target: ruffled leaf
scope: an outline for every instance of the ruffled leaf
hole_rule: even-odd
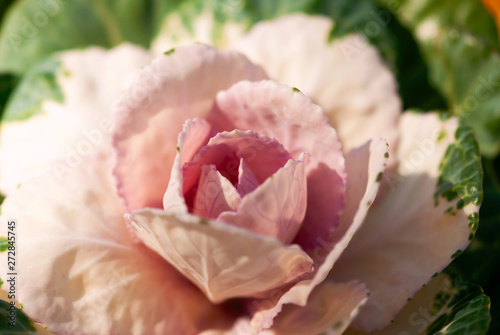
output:
[[[150,209],[135,210],[127,218],[134,229],[136,235],[150,248],[160,255],[200,288],[212,302],[218,303],[230,298],[262,296],[268,291],[291,282],[302,275],[312,271],[312,261],[297,245],[285,246],[275,238],[269,238],[219,222],[184,213],[169,213],[162,210]]]
[[[259,184],[259,182],[255,176],[246,160],[242,158],[240,161],[238,172],[238,177],[237,190],[241,196],[243,196],[251,192],[257,188]]]
[[[467,185],[467,192],[435,202],[435,192],[439,192],[441,178],[451,182],[451,190],[460,189],[460,181],[481,179],[482,175],[477,144],[466,128],[459,126],[457,118],[441,122],[437,114],[426,114],[404,113],[399,126],[401,137],[397,155],[399,164],[397,174],[387,173],[379,177],[381,181],[389,184],[390,191],[377,201],[370,211],[365,222],[332,270],[331,277],[338,281],[357,279],[367,284],[370,289],[370,298],[353,325],[358,329],[368,332],[384,328],[404,306],[408,297],[412,297],[421,287],[429,281],[434,273],[441,271],[468,246],[473,236],[482,192],[480,183]],[[440,172],[447,162],[454,162],[454,173]]]
[[[182,131],[178,134],[177,141],[176,154],[172,169],[168,186],[163,197],[163,208],[167,211],[172,211],[187,212],[188,209],[184,198],[183,185],[184,184],[183,179],[182,166],[187,162],[193,159],[203,145],[207,143],[211,130],[210,124],[203,120],[194,119],[192,120],[188,120],[184,123]]]
[[[133,241],[123,219],[124,207],[116,192],[111,172],[112,160],[105,155],[96,155],[88,160],[61,181],[49,174],[25,183],[5,201],[2,207],[2,223],[9,218],[16,218],[16,263],[17,277],[16,296],[24,305],[24,311],[28,317],[47,326],[49,330],[57,334],[110,334],[114,333],[151,334],[156,332],[174,334],[196,334],[215,322],[222,327],[229,325],[231,318],[209,302],[206,297],[160,257],[144,246]],[[0,225],[0,235],[7,235],[7,225]],[[3,266],[0,270],[0,277],[7,278],[6,270]]]
[[[335,283],[325,282],[316,287],[308,298],[308,304],[304,307],[290,305],[286,305],[276,319],[271,329],[277,335],[315,335],[320,334],[326,331],[331,335],[341,335],[349,325],[354,317],[358,314],[359,310],[368,298],[368,290],[365,285],[356,282],[344,283]]]
[[[309,296],[316,286],[323,282],[340,256],[349,244],[353,237],[365,220],[368,210],[373,203],[379,189],[380,183],[378,176],[384,171],[388,153],[387,142],[381,139],[368,142],[363,146],[352,151],[346,157],[346,165],[347,173],[355,178],[348,178],[346,197],[348,201],[348,205],[343,215],[339,226],[332,237],[333,241],[317,239],[320,247],[308,253],[315,262],[315,272],[288,290],[279,290],[272,292],[268,300],[255,301],[255,312],[251,321],[252,328],[257,332],[263,329],[271,327],[276,316],[286,304],[292,304],[300,306],[307,306]]]
[[[170,173],[176,154],[177,135],[182,131],[182,126],[187,119],[199,118],[204,119],[211,109],[217,93],[242,80],[260,80],[267,77],[261,68],[251,63],[243,55],[233,52],[221,52],[207,45],[197,44],[178,48],[156,58],[151,64],[141,70],[132,84],[121,96],[114,107],[116,123],[113,135],[113,144],[118,157],[115,171],[118,181],[118,191],[125,201],[128,211],[146,207],[162,208],[162,199],[170,179]]]

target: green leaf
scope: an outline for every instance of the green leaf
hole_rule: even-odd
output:
[[[221,38],[221,32],[227,23],[239,23],[247,30],[254,24],[263,20],[270,20],[280,16],[297,12],[303,12],[313,15],[322,15],[330,17],[335,22],[330,38],[339,38],[351,33],[358,33],[363,35],[381,50],[382,54],[390,66],[394,66],[395,58],[394,47],[391,34],[388,28],[389,22],[384,21],[384,17],[380,15],[380,8],[371,0],[360,0],[356,1],[344,0],[333,1],[325,0],[278,0],[274,1],[260,0],[185,0],[171,15],[165,18],[161,36],[165,34],[175,41],[179,31],[186,31],[192,35],[196,36],[196,19],[202,15],[210,15],[214,24],[212,30],[211,43],[218,47],[223,46],[225,41]],[[180,21],[183,25],[171,23]]]
[[[344,0],[331,1],[325,0],[301,0],[297,1],[281,0],[274,1],[260,0],[189,0],[183,2],[171,16],[167,16],[160,37],[168,36],[169,40],[176,41],[181,32],[196,36],[196,19],[202,15],[212,15],[212,21],[215,21],[210,42],[219,47],[225,47],[225,41],[221,33],[225,24],[229,22],[241,24],[244,29],[248,29],[257,22],[296,12],[303,12],[313,15],[322,15],[330,17],[335,22],[329,38],[336,39],[352,33],[364,35],[370,42],[378,48],[390,68],[394,70],[400,84],[400,92],[403,98],[405,109],[414,108],[433,110],[447,108],[446,103],[437,91],[429,85],[427,80],[428,72],[417,45],[409,31],[403,27],[389,11],[376,5],[373,0],[362,0],[358,1]],[[198,35],[204,35],[198,31]]]
[[[438,1],[426,0],[417,2],[409,0],[394,1],[390,0],[376,0],[381,4],[392,12],[400,17],[404,22],[413,27],[429,19],[435,20],[439,26],[446,28],[462,28],[467,30],[474,34],[482,36],[492,45],[498,47],[498,41],[495,23],[488,12],[483,6],[480,1],[474,0],[444,0]]]
[[[485,295],[479,286],[465,282],[458,277],[452,277],[451,291],[441,291],[435,297],[433,305],[436,309],[440,309],[439,316],[427,327],[427,335],[483,335],[487,333],[491,319],[489,310],[490,306],[490,299]]]
[[[460,116],[473,127],[481,147],[482,153],[489,156],[495,156],[500,150],[500,58],[497,34],[494,21],[480,2],[476,0],[414,1],[403,0],[394,11],[404,25],[411,30],[418,43],[430,70],[430,81],[446,99],[448,107],[453,113]],[[388,0],[379,0],[388,6],[392,2]]]
[[[252,14],[255,21],[260,20],[267,20],[283,15],[295,12],[302,11],[306,11],[311,9],[311,7],[318,1],[312,0],[299,0],[295,1],[283,0],[268,1],[262,0],[251,0],[245,2],[245,7],[248,12]],[[230,2],[232,0],[226,0],[226,2]],[[223,0],[218,2],[224,2]]]
[[[296,1],[280,0],[276,1],[254,0],[250,1],[238,0],[207,0],[169,1],[151,0],[140,2],[129,0],[114,1],[80,0],[71,1],[55,0],[40,2],[21,0],[13,5],[6,18],[0,37],[0,70],[23,73],[30,67],[28,74],[23,80],[6,112],[5,120],[17,120],[30,117],[39,111],[40,102],[44,99],[61,100],[60,91],[55,82],[55,70],[58,64],[49,60],[44,65],[36,65],[48,55],[56,51],[93,45],[110,47],[127,40],[147,47],[163,23],[167,25],[166,34],[174,38],[181,28],[195,35],[195,19],[203,14],[211,13],[214,24],[212,30],[212,43],[217,46],[222,46],[221,33],[223,28],[228,22],[241,24],[247,29],[256,22],[299,11],[330,16],[336,24],[330,38],[339,38],[350,33],[359,33],[365,35],[371,42],[379,47],[390,66],[394,68],[395,56],[393,41],[383,13],[371,0],[352,1],[302,0]],[[175,21],[168,13],[180,19],[178,25],[171,23]],[[47,16],[47,22],[37,21]]]
[[[395,73],[399,87],[399,93],[402,99],[403,105],[403,110],[417,109],[422,111],[441,110],[448,109],[447,104],[444,98],[429,82],[429,70],[427,65],[423,58],[421,51],[411,32],[399,22],[398,18],[393,15],[387,8],[386,15],[392,16],[388,27],[394,38],[394,52],[396,55],[396,68]]]
[[[466,251],[449,266],[450,270],[458,274],[466,280],[476,283],[482,287],[487,295],[491,298],[493,302],[500,301],[500,288],[498,285],[498,278],[500,278],[500,213],[497,206],[500,202],[500,184],[498,176],[500,173],[500,156],[495,160],[483,159],[483,165],[485,173],[484,186],[484,199],[479,214],[481,223],[474,239]],[[493,303],[491,311],[493,321],[490,327],[490,334],[500,334],[500,323],[496,320],[500,320],[500,305]]]
[[[357,33],[363,35],[374,45],[379,49],[382,55],[390,67],[394,69],[396,60],[394,37],[388,28],[392,20],[391,16],[375,4],[374,1],[368,0],[355,1],[347,0],[332,1],[324,0],[319,2],[310,13],[324,14],[330,17],[336,23],[331,34],[331,38],[338,38],[353,33]]]
[[[143,0],[145,1],[127,0],[48,0],[44,1],[18,0],[8,11],[3,23],[0,38],[0,72],[10,72],[19,74],[24,72],[40,60],[54,52],[74,48],[81,48],[91,45],[96,45],[104,47],[111,47],[127,41],[147,47],[156,31],[165,13],[173,9],[181,1]]]
[[[0,252],[3,252],[7,250],[9,246],[8,240],[7,237],[1,236],[0,237]]]
[[[498,51],[476,36],[464,31],[457,37],[438,27],[436,38],[428,44],[426,53],[429,60],[432,73],[431,79],[443,93],[447,100],[450,108],[454,113],[460,116],[473,127],[480,143],[482,153],[489,156],[495,155],[500,149],[500,55]]]
[[[436,207],[439,202],[440,197],[444,198],[448,201],[459,199],[456,206],[460,209],[470,204],[477,206],[481,204],[483,196],[482,189],[482,184],[483,174],[481,166],[481,160],[478,145],[471,128],[461,122],[455,132],[455,142],[449,145],[444,155],[439,167],[440,175],[437,185],[437,189],[434,195]],[[469,224],[473,234],[477,228],[478,213],[469,214]]]
[[[36,334],[36,330],[33,324],[20,309],[10,304],[8,301],[0,300],[0,334],[5,335],[19,335]],[[16,321],[12,321],[9,317],[13,318]]]
[[[242,24],[245,29],[249,28],[251,22],[249,13],[244,6],[244,0],[184,0],[174,11],[162,18],[160,33],[154,38],[167,38],[175,42],[183,43],[187,41],[179,41],[181,36],[187,35],[193,37],[188,42],[193,42],[197,40],[195,36],[200,32],[204,37],[206,34],[206,29],[210,29],[209,42],[217,47],[222,47],[224,43],[222,32],[224,26],[227,22]],[[203,16],[205,21],[202,27],[197,27],[197,19]]]
[[[15,1],[13,0],[2,0],[4,1],[0,2],[0,20],[1,20],[9,6]]]
[[[490,300],[477,285],[471,284],[454,275],[441,273],[434,275],[431,281],[414,296],[408,298],[408,303],[392,322],[390,326],[380,331],[371,333],[375,335],[415,335],[419,334],[434,335],[486,335],[491,320],[490,313]],[[367,335],[367,334],[348,330],[345,335]]]
[[[459,273],[465,279],[479,284],[486,289],[490,285],[496,285],[496,281],[495,277],[500,274],[500,213],[497,206],[500,202],[500,185],[496,186],[497,180],[494,162],[483,158],[483,166],[485,171],[484,188],[484,200],[481,207],[479,215],[481,223],[474,239],[464,254],[452,263],[452,267],[454,271]],[[500,170],[500,158],[496,159],[497,170]]]
[[[1,206],[4,200],[5,200],[5,196],[1,193],[0,194],[0,216],[1,214]]]
[[[0,74],[0,120],[1,122],[3,112],[5,108],[6,104],[7,101],[17,82],[17,77],[7,74]],[[0,199],[1,200],[1,196]]]
[[[63,101],[63,95],[60,87],[57,81],[57,76],[61,68],[61,63],[56,57],[50,57],[35,66],[23,76],[19,84],[11,95],[4,110],[3,121],[16,121],[26,119],[40,112],[43,100]]]

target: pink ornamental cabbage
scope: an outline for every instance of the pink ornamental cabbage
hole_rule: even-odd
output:
[[[64,65],[73,75],[60,81],[66,100],[61,104],[45,102],[43,114],[26,121],[3,125],[2,134],[0,187],[9,195],[2,206],[2,220],[17,218],[19,265],[18,297],[27,315],[57,334],[317,334],[329,330],[331,334],[342,334],[348,327],[365,332],[384,329],[417,291],[450,262],[452,253],[469,245],[467,216],[479,209],[470,203],[452,216],[444,213],[451,203],[433,204],[439,164],[457,129],[457,119],[442,121],[434,114],[402,114],[395,81],[375,49],[366,44],[355,54],[346,54],[345,49],[362,38],[354,35],[327,44],[331,22],[325,18],[294,15],[256,25],[247,35],[232,44],[233,51],[222,51],[200,44],[177,47],[159,56],[138,72],[128,89],[122,92],[110,117],[108,107],[135,67],[148,63],[150,55],[136,47],[122,46],[108,52],[96,48],[60,54]],[[6,158],[19,156],[20,133],[25,135],[51,124],[51,137],[35,144],[31,155],[21,158],[24,170],[15,171],[4,168]],[[71,167],[62,143],[78,143],[80,129],[86,129],[87,139],[94,139],[96,150]],[[80,64],[98,65],[104,61],[110,66],[89,74]],[[112,135],[97,127],[112,116]],[[57,127],[57,115],[65,115],[66,128]],[[417,151],[425,153],[417,163],[412,159]],[[36,178],[31,177],[47,167],[52,170]],[[23,184],[16,190],[9,186],[14,180]]]

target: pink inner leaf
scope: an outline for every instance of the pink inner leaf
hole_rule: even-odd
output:
[[[199,183],[198,190],[195,197],[193,213],[200,216],[208,218],[215,218],[222,212],[235,210],[241,201],[241,198],[237,191],[228,179],[222,176],[216,169],[215,165],[204,165],[200,167],[202,170]]]
[[[208,142],[211,130],[210,126],[207,121],[196,119],[188,119],[183,126],[183,130],[179,133],[177,141],[177,152],[172,169],[167,189],[164,194],[163,201],[163,206],[166,211],[177,211],[186,212],[187,210],[186,204],[183,196],[182,189],[183,180],[182,179],[182,165],[187,161],[191,160],[201,147]]]
[[[254,190],[258,187],[259,183],[257,179],[246,161],[242,157],[240,160],[238,180],[237,189],[238,193],[242,196],[246,195]]]
[[[294,238],[301,225],[304,218],[307,205],[307,190],[305,168],[306,164],[305,161],[308,155],[302,154],[299,160],[289,160],[286,165],[272,176],[251,193],[244,197],[236,212],[224,212],[217,219],[246,229],[259,234],[276,237],[284,243],[290,243]]]
[[[182,169],[183,179],[183,192],[188,208],[192,208],[194,203],[201,174],[201,166],[209,164],[214,165],[219,173],[230,181],[234,185],[238,185],[240,160],[243,159],[251,170],[256,180],[259,184],[263,182],[285,164],[291,157],[290,155],[278,141],[252,131],[246,131],[234,130],[230,132],[222,132],[211,138],[207,145],[203,146],[193,160],[184,164]]]

